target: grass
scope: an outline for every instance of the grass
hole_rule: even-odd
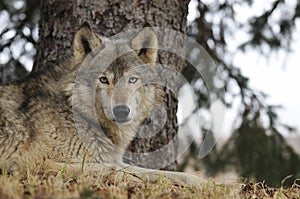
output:
[[[198,187],[178,186],[172,185],[168,179],[160,177],[156,183],[151,183],[144,179],[138,178],[130,174],[121,172],[93,173],[78,174],[74,173],[69,173],[64,167],[60,173],[54,173],[50,171],[46,172],[29,172],[24,176],[9,176],[4,173],[0,177],[0,199],[4,198],[45,199],[74,198],[91,199],[114,198],[119,199],[128,198],[136,198],[140,199],[147,198],[201,198],[205,199],[240,198],[276,198],[280,199],[289,198],[300,198],[300,185],[296,183],[291,187],[287,188],[270,188],[262,183],[234,184],[218,184],[213,179],[209,179]]]

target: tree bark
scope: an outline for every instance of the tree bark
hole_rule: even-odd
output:
[[[57,63],[57,60],[62,60],[71,55],[71,46],[73,37],[75,32],[83,22],[87,21],[91,26],[94,31],[104,36],[110,36],[132,28],[143,28],[146,24],[153,26],[172,29],[184,33],[186,32],[186,23],[188,0],[156,0],[152,1],[140,0],[133,1],[125,0],[108,0],[104,1],[94,0],[43,0],[41,3],[41,17],[39,25],[39,32],[40,38],[37,47],[38,50],[36,60],[33,68],[33,72],[37,72],[41,69]],[[149,152],[166,145],[171,140],[176,139],[177,131],[177,119],[176,115],[177,107],[177,101],[176,96],[172,95],[170,91],[166,91],[165,104],[167,108],[167,120],[163,129],[157,134],[150,139],[135,139],[127,150],[138,153]],[[127,155],[124,161],[129,160],[141,166],[150,167],[155,167],[154,162],[168,162],[176,157],[176,147],[172,147],[167,154],[163,154],[155,159],[148,159],[147,155],[137,158]],[[174,66],[176,70],[180,72],[184,66],[184,61],[172,54],[165,52],[160,52],[158,60],[159,63],[168,63],[169,66]],[[173,162],[173,163],[164,169],[175,170],[177,162]],[[138,132],[142,134],[148,132]],[[140,128],[146,131],[144,128]]]

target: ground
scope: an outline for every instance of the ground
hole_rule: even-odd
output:
[[[250,183],[246,184],[238,183],[219,184],[210,178],[198,187],[194,187],[173,185],[166,179],[162,177],[155,183],[151,183],[144,179],[138,178],[133,175],[120,172],[118,174],[106,173],[88,173],[82,174],[68,173],[64,171],[57,173],[50,172],[36,173],[28,171],[25,176],[11,176],[4,173],[0,177],[0,199],[4,198],[8,199],[12,198],[37,199],[78,198],[89,199],[114,198],[118,199],[141,198],[199,198],[204,199],[213,198],[217,199],[228,198],[293,198],[300,198],[300,185],[296,183],[291,188],[270,188],[262,183]]]

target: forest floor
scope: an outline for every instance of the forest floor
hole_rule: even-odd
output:
[[[162,177],[155,183],[151,183],[144,179],[138,178],[131,174],[126,174],[120,171],[117,175],[96,173],[84,174],[70,174],[62,172],[58,174],[49,172],[46,174],[27,172],[26,176],[11,176],[3,174],[0,177],[0,199],[20,198],[29,199],[56,199],[75,198],[90,199],[115,198],[113,199],[135,198],[139,199],[144,198],[197,198],[206,199],[249,198],[291,198],[300,199],[300,185],[296,183],[292,186],[288,188],[272,188],[268,187],[262,183],[250,183],[246,184],[240,183],[218,183],[212,179],[205,180],[196,187],[172,185],[168,179]]]

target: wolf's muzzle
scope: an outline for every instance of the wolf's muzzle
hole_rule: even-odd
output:
[[[129,121],[132,118],[128,117],[130,116],[130,108],[128,106],[124,105],[118,105],[113,108],[113,113],[114,117],[117,122],[122,123]]]

